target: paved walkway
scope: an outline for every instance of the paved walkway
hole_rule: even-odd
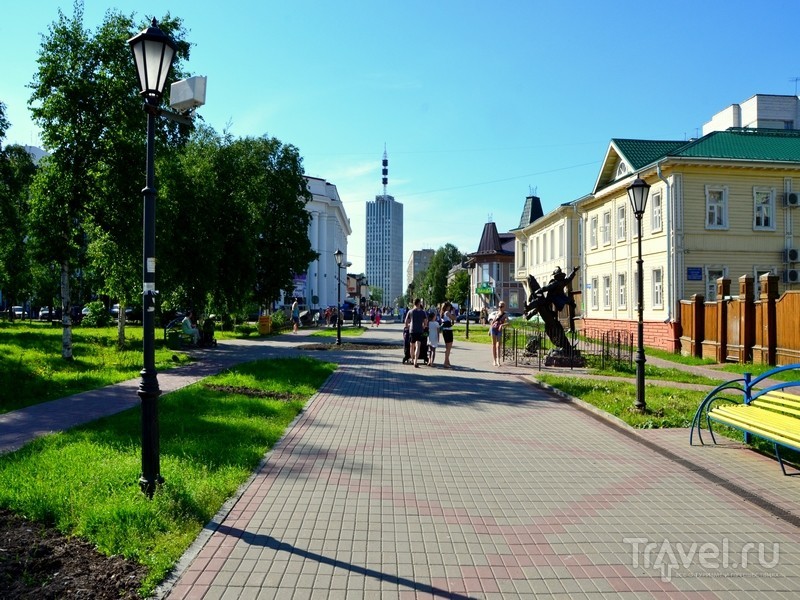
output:
[[[341,364],[238,495],[210,522],[160,592],[171,599],[262,598],[796,598],[800,590],[800,518],[796,479],[782,476],[776,462],[730,443],[718,448],[689,448],[687,431],[635,432],[530,383],[531,368],[492,367],[489,347],[461,344],[453,350],[454,369],[403,366],[399,349],[321,354]],[[365,340],[400,341],[399,327],[391,325],[367,332]],[[302,334],[283,341],[304,340]]]
[[[453,352],[454,370],[401,365],[401,349],[315,353],[342,365],[313,398],[251,479],[207,526],[158,594],[171,599],[273,598],[796,598],[800,590],[800,504],[797,478],[783,476],[775,461],[732,443],[690,448],[687,430],[635,431],[576,400],[570,401],[533,384],[537,371],[530,367],[492,367],[489,346],[458,344]],[[136,380],[0,416],[0,452],[15,449],[33,438],[137,405]],[[310,341],[304,331],[265,340],[227,341],[188,367],[158,374],[164,394],[242,361],[304,352],[295,346]],[[398,325],[370,329],[360,341],[401,342]]]

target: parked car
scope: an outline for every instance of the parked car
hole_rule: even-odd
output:
[[[469,311],[469,321],[473,323],[478,323],[480,319],[480,313],[477,311]],[[462,322],[467,320],[467,313],[460,313],[456,319],[457,322]]]
[[[126,321],[137,320],[142,320],[142,312],[141,308],[136,307],[126,306],[125,311]],[[110,312],[113,319],[118,320],[119,316],[119,304],[114,304],[111,309]]]
[[[44,306],[39,311],[39,320],[43,321],[46,320],[61,319],[61,308],[53,308],[52,314],[49,307]]]
[[[12,311],[15,319],[22,319],[27,318],[28,314],[27,313],[22,306],[12,306]]]

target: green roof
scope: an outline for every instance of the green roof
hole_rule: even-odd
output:
[[[634,171],[638,170],[673,152],[682,146],[686,145],[686,141],[635,140],[633,139],[612,139],[613,143]]]
[[[785,162],[800,162],[800,131],[794,130],[733,128],[725,131],[714,132],[686,144],[681,148],[667,154],[668,156],[718,159],[774,161]]]

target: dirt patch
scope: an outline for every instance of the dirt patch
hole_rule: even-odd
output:
[[[238,394],[253,397],[259,397],[272,399],[287,402],[295,400],[302,400],[306,399],[303,395],[290,392],[273,392],[240,386],[232,386],[208,384],[202,384],[205,388],[229,394]]]
[[[77,599],[136,599],[146,568],[134,562],[118,557],[107,557],[98,552],[92,545],[82,540],[66,537],[55,530],[26,520],[6,510],[0,510],[0,597],[10,600],[53,600],[66,598]]]

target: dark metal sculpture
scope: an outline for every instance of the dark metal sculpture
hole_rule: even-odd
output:
[[[571,295],[569,287],[572,280],[580,268],[576,266],[568,276],[557,266],[551,279],[546,286],[542,287],[533,275],[528,275],[527,281],[528,293],[528,299],[525,308],[525,318],[529,319],[536,315],[540,315],[545,324],[545,332],[556,348],[545,363],[569,366],[583,365],[583,361],[578,352],[569,341],[563,327],[558,318],[558,313],[565,307],[569,307],[570,323],[570,329],[574,331],[575,303]]]

